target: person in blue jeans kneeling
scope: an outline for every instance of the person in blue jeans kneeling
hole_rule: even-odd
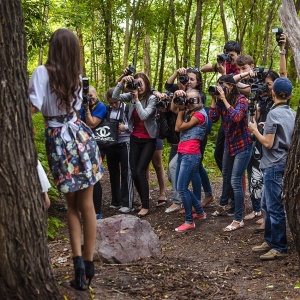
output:
[[[181,132],[180,139],[178,146],[178,155],[176,171],[176,186],[185,209],[185,222],[174,230],[178,232],[182,232],[191,229],[195,227],[194,219],[206,219],[206,214],[203,209],[198,198],[188,188],[190,182],[195,172],[199,172],[199,165],[201,160],[200,143],[204,138],[206,130],[208,118],[201,102],[201,97],[199,91],[192,89],[187,91],[177,90],[174,95],[171,105],[171,110],[178,113],[176,121],[175,129],[177,132]],[[196,212],[197,213],[192,213],[193,206]]]
[[[281,257],[287,256],[286,218],[285,216],[284,205],[282,201],[282,185],[288,150],[291,143],[295,120],[295,112],[289,107],[289,102],[292,92],[292,85],[289,79],[285,78],[277,78],[274,82],[272,93],[274,104],[270,110],[265,123],[263,135],[259,133],[255,120],[249,123],[249,129],[256,137],[263,146],[263,155],[260,163],[260,167],[263,173],[263,178],[264,182],[262,198],[262,208],[265,213],[265,227],[264,236],[265,242],[258,246],[252,248],[253,252],[267,252],[259,257],[263,260],[272,260]]]

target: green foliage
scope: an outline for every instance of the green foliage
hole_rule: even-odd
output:
[[[291,97],[290,103],[291,107],[296,111],[297,111],[299,105],[300,97],[300,86],[298,85],[294,85],[292,99]]]
[[[54,237],[59,234],[59,233],[58,229],[63,227],[66,225],[57,218],[55,217],[49,217],[48,220],[48,230],[47,232],[48,238],[52,239],[56,238]]]

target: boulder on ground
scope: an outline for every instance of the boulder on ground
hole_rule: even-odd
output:
[[[158,236],[154,232],[149,222],[145,220],[143,220],[131,215],[117,215],[108,218],[97,220],[97,232],[96,243],[94,253],[94,257],[100,259],[106,263],[127,263],[135,261],[141,258],[159,256],[162,251]]]

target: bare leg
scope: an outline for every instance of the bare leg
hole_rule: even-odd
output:
[[[78,256],[82,256],[81,247],[81,223],[80,214],[77,207],[77,192],[73,192],[71,193],[67,193],[66,192],[65,197],[67,201],[67,220],[70,238],[70,241],[73,254],[74,257]]]
[[[93,186],[89,186],[88,188],[78,191],[77,198],[77,207],[81,214],[83,223],[84,248],[84,252],[83,256],[84,260],[91,261],[93,260],[93,256],[95,244],[96,236],[96,218],[94,206],[93,201]]]
[[[159,200],[164,200],[166,199],[165,188],[165,178],[166,176],[162,161],[162,150],[155,150],[154,154],[152,158],[152,163],[154,168],[156,172],[157,177],[159,186]]]

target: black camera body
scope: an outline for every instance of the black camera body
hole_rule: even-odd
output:
[[[186,98],[185,96],[182,96],[178,97],[174,98],[174,99],[173,101],[175,105],[182,105],[186,103]]]
[[[90,96],[89,95],[89,79],[85,77],[83,79],[82,77],[83,89],[83,99],[82,104],[90,104],[91,100],[92,100]]]
[[[189,81],[189,76],[186,74],[182,74],[184,75],[180,75],[178,79],[179,79],[180,83],[184,85],[185,84]]]
[[[230,54],[226,53],[221,54],[217,55],[217,62],[221,64],[227,61],[227,62],[231,63],[232,62],[232,58]]]
[[[140,81],[134,82],[134,81],[132,82],[127,82],[126,84],[126,88],[129,90],[135,90],[139,87],[142,87],[142,82]]]
[[[156,104],[156,107],[158,110],[169,109],[171,105],[171,102],[167,100],[164,99],[160,101]]]
[[[283,43],[281,42],[280,37],[283,32],[283,29],[278,27],[274,27],[276,28],[272,28],[272,33],[275,33],[276,37],[276,40],[279,46]]]
[[[181,96],[179,97],[175,97],[173,101],[175,105],[181,105],[185,104],[183,105],[192,104],[199,104],[200,102],[200,101],[199,97],[189,98],[188,100],[185,96]]]
[[[212,95],[220,95],[219,90],[218,92],[217,86],[209,86],[208,91],[209,94]],[[226,88],[227,90],[226,85],[225,87],[222,83],[220,86],[221,86],[224,92],[225,94],[226,92]]]
[[[127,73],[126,71],[125,76],[131,75],[135,73],[136,71],[136,69],[134,65],[129,65],[128,68]]]

